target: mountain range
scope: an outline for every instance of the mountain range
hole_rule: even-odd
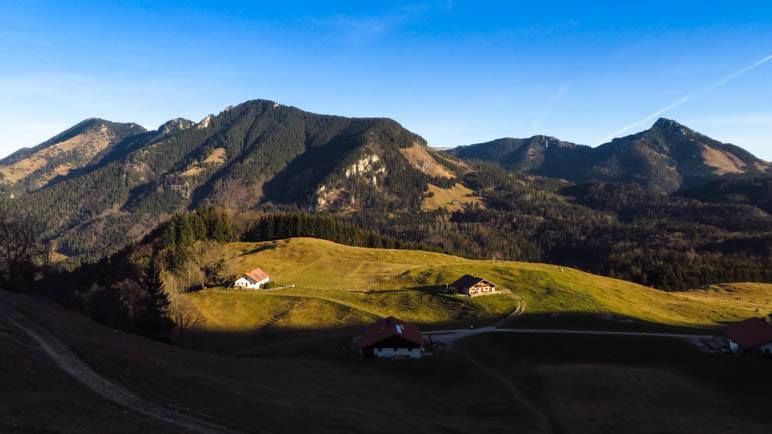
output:
[[[506,138],[444,151],[431,149],[423,138],[387,118],[351,118],[311,113],[271,101],[255,99],[206,117],[198,123],[184,119],[171,120],[152,131],[135,124],[89,119],[32,148],[24,148],[0,161],[0,198],[9,198],[43,216],[56,252],[67,257],[97,258],[137,240],[178,211],[209,205],[236,210],[273,209],[296,209],[353,215],[360,211],[372,216],[418,215],[443,208],[447,211],[462,209],[463,205],[494,208],[502,204],[496,189],[483,191],[479,176],[470,178],[470,174],[484,175],[496,166],[538,178],[520,178],[519,183],[545,184],[539,177],[558,178],[574,183],[597,181],[638,184],[651,191],[667,193],[720,180],[740,179],[770,175],[770,165],[737,146],[718,142],[670,120],[660,119],[648,130],[593,148],[539,135],[525,140]],[[426,199],[433,196],[440,205],[427,206]],[[539,191],[555,187],[533,187]]]
[[[434,159],[437,153],[428,148],[424,139],[406,130],[393,120],[380,118],[350,118],[314,114],[270,101],[258,100],[243,103],[196,123],[182,119],[171,120],[152,132],[134,124],[120,124],[98,119],[88,120],[33,148],[23,149],[0,161],[0,185],[5,196],[14,198],[25,197],[25,204],[44,214],[60,244],[57,248],[64,254],[79,254],[109,240],[120,246],[138,237],[175,212],[205,204],[245,210],[264,204],[285,205],[320,211],[371,208],[405,209],[419,207],[428,180],[438,177],[437,184],[456,176]]]
[[[511,169],[516,169],[547,177],[561,178],[577,183],[596,181],[620,183],[636,183],[650,189],[669,193],[684,188],[696,187],[707,182],[726,177],[753,177],[771,175],[772,166],[738,146],[717,141],[690,129],[672,120],[660,118],[648,130],[620,138],[594,148],[560,140],[550,136],[535,136],[524,139],[504,138],[454,149],[448,152],[463,159],[489,161]]]

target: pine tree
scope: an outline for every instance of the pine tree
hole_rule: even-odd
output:
[[[140,272],[140,278],[139,283],[145,293],[141,303],[141,307],[135,320],[137,332],[146,336],[158,339],[164,339],[173,326],[169,313],[170,301],[164,289],[164,284],[161,275],[161,268],[158,255],[154,253],[152,256],[144,258],[141,265],[143,269]]]

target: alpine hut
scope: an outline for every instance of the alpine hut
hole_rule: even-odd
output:
[[[418,327],[393,317],[389,317],[380,320],[365,329],[362,335],[355,341],[354,346],[364,358],[421,358],[429,345],[428,341],[423,337]]]
[[[261,288],[270,281],[270,276],[264,271],[258,267],[250,271],[245,274],[234,282],[233,286],[243,288],[257,289]]]
[[[450,285],[455,291],[455,292],[467,295],[472,297],[482,295],[495,294],[497,291],[496,285],[489,281],[483,278],[467,274],[457,280]]]

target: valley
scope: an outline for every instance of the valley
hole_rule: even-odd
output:
[[[772,432],[772,77],[772,2],[714,2],[697,7],[686,2],[466,2],[462,1],[284,2],[60,2],[0,2],[0,282],[0,434],[330,433],[525,434],[765,434]]]
[[[714,283],[744,281],[768,282],[772,278],[769,263],[772,227],[765,184],[770,172],[769,164],[736,146],[716,141],[672,120],[660,119],[648,129],[593,148],[545,136],[522,139],[504,139],[442,151],[433,148],[421,137],[389,118],[353,118],[313,113],[267,100],[250,100],[195,122],[178,117],[151,131],[137,125],[89,119],[34,147],[20,150],[0,162],[0,210],[39,222],[51,259],[67,269],[95,262],[143,239],[174,215],[207,207],[229,210],[246,224],[256,215],[324,213],[342,221],[422,248],[472,258],[554,263],[668,290],[682,290]]]

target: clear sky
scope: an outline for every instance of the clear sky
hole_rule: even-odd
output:
[[[196,120],[248,99],[270,99],[310,111],[351,116],[389,116],[426,138],[432,146],[457,146],[503,137],[523,137],[540,133],[590,145],[650,127],[658,115],[672,118],[712,137],[743,146],[761,158],[772,161],[772,1],[597,1],[591,2],[419,0],[412,2],[338,1],[203,2],[199,1],[40,1],[0,0],[0,157],[22,146],[34,145],[89,116],[138,123],[151,130],[170,118],[184,117]]]

